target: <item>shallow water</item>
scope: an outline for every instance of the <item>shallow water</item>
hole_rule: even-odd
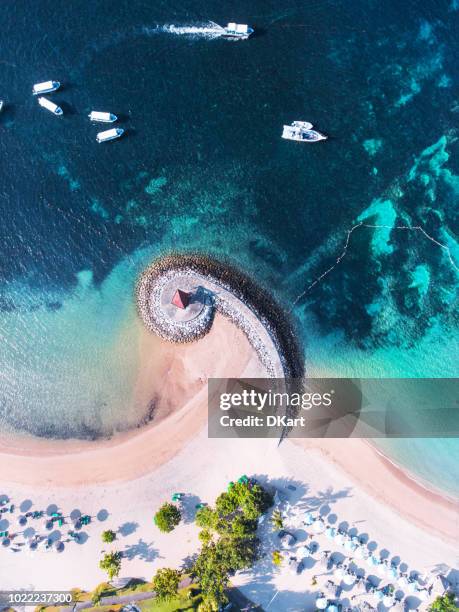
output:
[[[1,293],[0,298],[0,427],[25,430],[39,435],[93,437],[134,425],[143,407],[130,406],[137,364],[133,295],[135,276],[154,255],[175,248],[193,248],[228,257],[259,278],[298,318],[309,373],[336,376],[457,376],[458,336],[457,298],[459,255],[457,213],[459,174],[457,167],[459,100],[457,77],[459,6],[453,2],[353,2],[235,1],[230,16],[221,3],[192,0],[185,5],[162,1],[150,6],[134,1],[121,1],[109,10],[104,2],[72,2],[60,7],[57,21],[54,2],[44,0],[31,4],[9,0],[2,4],[3,25],[0,43],[0,95],[8,103],[0,118]],[[425,479],[459,495],[458,460],[459,442],[414,441],[388,444],[392,456]],[[279,139],[283,123],[298,119],[310,120],[331,137],[325,144],[302,146]],[[127,136],[104,147],[94,142],[97,129],[85,117],[91,109],[117,113]],[[65,117],[57,118],[39,108],[30,94],[32,83],[51,78],[62,80],[63,88],[52,97],[63,106]],[[215,26],[231,19],[250,22],[259,34],[246,42],[222,41]]]

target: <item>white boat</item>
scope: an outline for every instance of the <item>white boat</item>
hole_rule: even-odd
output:
[[[91,113],[87,116],[89,117],[91,121],[98,122],[112,123],[118,120],[117,116],[111,113],[105,112],[91,111]]]
[[[290,125],[284,125],[283,128],[282,138],[302,142],[316,142],[326,140],[327,136],[313,129],[313,125],[309,122],[295,121]]]
[[[56,81],[48,81],[32,85],[34,86],[32,91],[33,95],[37,95],[41,94],[50,93],[56,91],[60,86],[60,82]]]
[[[115,128],[101,132],[98,133],[96,137],[97,142],[99,143],[112,140],[121,137],[124,132],[125,131],[121,128]]]
[[[242,39],[247,39],[254,31],[254,29],[250,27],[246,24],[228,23],[226,27],[224,28],[224,32],[222,36],[227,38]]]
[[[38,100],[39,105],[48,110],[54,114],[59,116],[64,114],[61,108],[62,107],[60,107],[49,100],[43,97],[39,97]]]
[[[4,101],[2,100],[0,100],[0,113],[2,110],[4,105]]]

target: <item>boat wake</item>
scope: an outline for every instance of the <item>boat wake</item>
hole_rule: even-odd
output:
[[[159,33],[163,33],[181,36],[187,36],[193,38],[216,38],[222,36],[225,31],[222,27],[211,21],[205,23],[194,25],[185,25],[181,26],[173,24],[167,24],[151,28],[146,28],[145,31],[150,34]]]

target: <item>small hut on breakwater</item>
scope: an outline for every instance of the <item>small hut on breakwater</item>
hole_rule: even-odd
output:
[[[216,311],[227,317],[244,332],[270,377],[302,377],[304,360],[290,318],[268,293],[242,272],[230,264],[199,254],[174,254],[158,258],[140,276],[136,291],[138,311],[147,328],[164,339],[174,342],[191,342],[203,337],[211,328]]]

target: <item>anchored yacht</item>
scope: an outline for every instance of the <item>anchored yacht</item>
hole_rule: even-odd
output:
[[[60,82],[56,81],[46,81],[46,82],[35,84],[34,83],[32,91],[33,95],[37,95],[41,94],[50,93],[56,91],[60,86]]]
[[[0,113],[2,110],[4,105],[4,101],[0,99]]]
[[[61,108],[62,107],[60,107],[49,100],[43,97],[39,97],[38,100],[39,105],[48,110],[54,114],[59,116],[64,114]]]
[[[247,39],[254,31],[254,29],[245,24],[228,23],[224,30],[223,37],[237,39]]]
[[[124,132],[125,131],[121,128],[115,128],[101,132],[98,133],[96,137],[97,142],[99,143],[112,140],[121,137]]]
[[[313,125],[311,123],[302,121],[295,121],[290,125],[284,125],[283,128],[282,138],[302,142],[316,142],[327,139],[327,136],[313,129]]]
[[[117,121],[117,116],[111,113],[105,112],[91,111],[91,113],[87,116],[89,117],[91,121],[97,122],[112,123],[116,121]]]

